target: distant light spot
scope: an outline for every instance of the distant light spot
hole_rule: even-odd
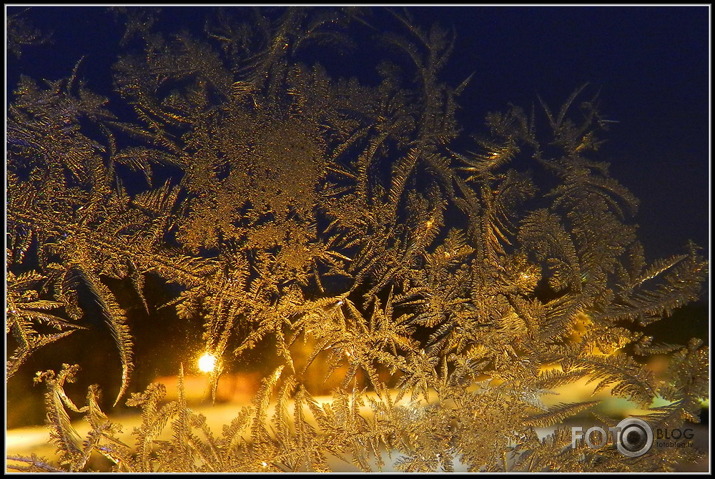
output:
[[[198,366],[200,370],[205,373],[209,373],[214,371],[216,366],[217,358],[213,355],[209,353],[206,353],[200,357],[198,361]]]

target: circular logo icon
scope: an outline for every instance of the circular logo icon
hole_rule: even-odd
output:
[[[617,448],[620,453],[629,457],[639,457],[649,451],[653,443],[653,433],[651,428],[645,421],[635,418],[626,418],[618,423],[619,432],[617,438]]]

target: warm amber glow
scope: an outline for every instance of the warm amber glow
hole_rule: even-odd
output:
[[[216,368],[217,358],[213,355],[209,353],[206,353],[200,357],[198,361],[198,366],[200,371],[207,373],[213,372]]]

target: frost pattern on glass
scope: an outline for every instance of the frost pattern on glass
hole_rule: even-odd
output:
[[[697,419],[700,399],[707,397],[708,349],[694,340],[686,347],[655,344],[641,330],[699,296],[708,265],[693,244],[683,254],[646,264],[632,219],[639,202],[608,173],[607,163],[593,159],[603,125],[595,97],[584,101],[589,86],[579,87],[556,114],[545,104],[530,114],[516,106],[486,115],[487,132],[468,150],[458,149],[457,99],[469,82],[450,87],[439,77],[455,42],[452,31],[418,26],[406,12],[391,14],[394,30],[377,36],[386,49],[376,86],[333,76],[319,64],[306,63],[304,52],[313,48],[354,49],[354,29],[374,29],[366,9],[285,9],[210,9],[203,39],[183,32],[165,36],[151,29],[159,10],[115,9],[127,24],[122,46],[131,45],[114,66],[115,89],[134,112],[134,119],[122,118],[82,80],[82,68],[91,68],[91,59],[79,60],[69,78],[41,82],[22,76],[8,112],[8,267],[22,274],[8,273],[8,329],[17,344],[8,362],[10,376],[36,350],[73,332],[82,313],[77,290],[88,291],[114,340],[122,372],[116,400],[142,409],[142,422],[131,445],[117,439],[118,426],[98,408],[98,388],[89,388],[86,405],[79,409],[63,391],[79,368],[38,372],[37,381],[46,383],[47,416],[60,463],[34,457],[10,457],[13,470],[84,471],[92,454],[105,457],[116,471],[326,471],[333,455],[367,471],[384,466],[381,451],[390,450],[403,471],[453,471],[456,459],[473,471],[561,471],[662,470],[697,454],[690,449],[656,450],[637,460],[621,456],[612,448],[573,448],[565,420],[592,408],[594,401],[546,406],[539,399],[553,387],[589,378],[595,390],[606,388],[647,408],[659,396],[670,402],[645,418],[672,428]],[[130,279],[145,309],[144,281],[148,274],[158,276],[180,291],[170,303],[179,319],[203,323],[202,350],[220,360],[239,357],[263,341],[274,343],[281,365],[264,382],[254,401],[218,432],[187,407],[181,378],[177,401],[165,401],[161,384],[124,398],[132,377],[135,334],[106,279]],[[343,380],[330,401],[319,403],[307,387],[306,376],[319,362]],[[666,380],[657,380],[641,363],[664,350],[676,351]],[[143,174],[142,191],[129,193],[123,184],[121,167]],[[87,437],[79,437],[68,416],[84,413],[92,427]],[[41,38],[39,32],[14,33],[15,46]],[[554,425],[555,434],[539,441],[534,428]],[[155,176],[166,168],[177,173],[157,183]],[[307,357],[298,358],[296,344],[309,344]],[[56,331],[40,335],[37,325],[48,325]]]

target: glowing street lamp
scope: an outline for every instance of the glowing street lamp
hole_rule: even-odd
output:
[[[209,353],[205,353],[198,359],[198,366],[199,370],[205,373],[211,373],[215,371],[217,363],[217,358],[213,355]]]

